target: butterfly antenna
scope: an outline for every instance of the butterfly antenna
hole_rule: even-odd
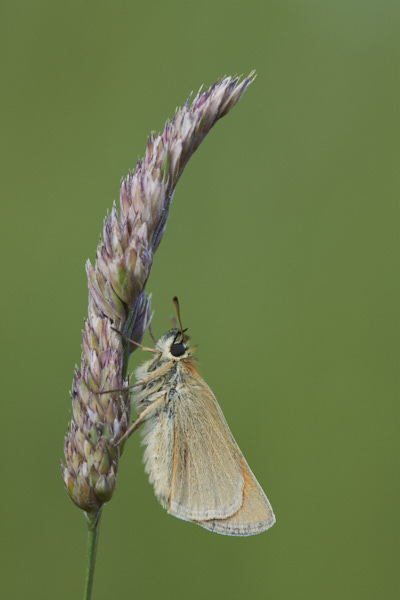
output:
[[[157,343],[157,340],[154,335],[153,331],[151,327],[151,324],[149,324],[148,329],[149,332],[151,337],[155,344]]]
[[[179,302],[177,297],[176,296],[173,298],[173,302],[179,325],[179,328],[182,336],[182,340],[184,340],[184,333],[181,321],[180,315]]]

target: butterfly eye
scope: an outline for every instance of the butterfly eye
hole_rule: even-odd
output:
[[[176,357],[182,356],[186,352],[186,348],[183,343],[173,343],[170,348],[170,351],[173,356]]]

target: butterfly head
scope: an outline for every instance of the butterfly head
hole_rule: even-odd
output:
[[[189,336],[185,335],[186,330],[182,331],[177,328],[173,328],[163,335],[158,341],[155,347],[162,352],[162,358],[169,361],[172,360],[179,360],[184,359],[191,355],[191,350],[188,344],[189,342]]]

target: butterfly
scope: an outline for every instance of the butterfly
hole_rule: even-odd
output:
[[[215,396],[199,374],[193,356],[196,347],[189,346],[189,339],[182,327],[178,301],[175,297],[174,302],[179,324],[165,333],[158,341],[154,349],[141,346],[144,350],[153,352],[155,356],[137,369],[132,402],[139,416],[119,441],[120,444],[142,424],[145,469],[154,488],[156,496],[169,513],[177,517],[197,524],[211,531],[232,536],[247,536],[263,532],[275,524],[275,517],[269,501],[249,467],[230,430]]]

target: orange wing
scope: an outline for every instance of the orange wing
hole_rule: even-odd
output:
[[[275,521],[272,509],[265,495],[248,466],[231,433],[216,399],[190,362],[183,367],[182,384],[177,386],[177,395],[174,401],[174,445],[171,488],[167,511],[177,517],[193,521],[210,530],[231,535],[249,535],[263,531],[271,526]]]

